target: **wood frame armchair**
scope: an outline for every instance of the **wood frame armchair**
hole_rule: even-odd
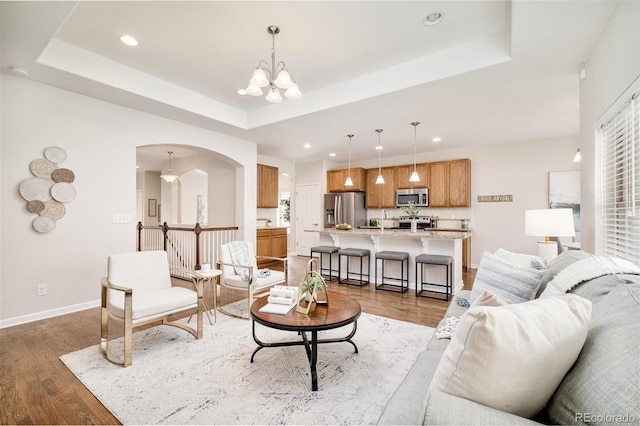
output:
[[[100,353],[110,362],[125,367],[132,365],[132,337],[134,328],[161,320],[163,325],[170,325],[185,330],[198,339],[203,337],[203,280],[193,281],[198,282],[196,291],[182,287],[171,285],[171,275],[165,251],[143,251],[108,256],[108,276],[101,279],[101,330]],[[124,338],[123,359],[118,357],[109,351],[109,321],[123,322]],[[192,313],[197,309],[197,328],[194,329],[186,325],[170,321],[169,316],[182,313]],[[180,270],[184,274],[192,274],[191,270]]]
[[[220,259],[217,263],[217,268],[222,271],[219,286],[237,291],[242,291],[247,293],[249,312],[251,305],[255,299],[260,297],[267,293],[270,288],[276,285],[287,285],[288,279],[288,263],[287,258],[282,258],[266,256],[256,256],[253,246],[250,242],[246,242],[248,253],[248,264],[244,265],[243,264],[233,263],[228,243],[220,245]],[[270,276],[262,277],[258,274],[257,259],[263,259],[282,262],[283,266],[283,271],[270,270]],[[218,304],[218,310],[222,313],[236,318],[249,319],[249,316],[245,317],[228,311]],[[243,278],[238,270],[242,268],[246,269],[246,278]]]

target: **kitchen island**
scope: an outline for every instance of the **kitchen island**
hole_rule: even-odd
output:
[[[356,248],[367,249],[371,250],[370,275],[372,283],[375,275],[375,253],[379,251],[401,251],[409,253],[409,287],[415,290],[415,256],[423,253],[428,254],[448,255],[454,257],[453,276],[453,295],[463,287],[462,270],[462,241],[472,235],[471,230],[450,231],[452,230],[443,231],[436,229],[419,230],[415,232],[393,229],[360,229],[340,230],[333,228],[329,228],[321,230],[308,232],[320,232],[320,245],[333,245],[342,248]],[[430,265],[425,267],[429,282],[444,283],[444,268]],[[396,262],[390,262],[385,267],[385,275],[399,276],[400,272],[399,266],[395,265]],[[343,260],[343,272],[346,268],[346,260]]]

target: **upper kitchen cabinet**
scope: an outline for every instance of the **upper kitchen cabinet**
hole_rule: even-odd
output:
[[[396,173],[396,167],[385,167],[380,170],[385,181],[385,184],[376,184],[376,180],[378,175],[379,170],[378,168],[366,170],[366,208],[395,208]]]
[[[257,167],[257,208],[278,208],[278,168],[270,166],[258,164]]]
[[[448,162],[449,183],[449,207],[471,207],[470,174],[470,159],[461,159],[459,160],[453,160]]]
[[[416,170],[420,179],[420,182],[410,182],[409,180],[414,170],[413,165],[405,165],[396,167],[397,171],[396,180],[398,190],[399,189],[424,188],[428,188],[428,164],[421,163],[423,164],[416,164]]]
[[[341,192],[362,191],[366,191],[366,173],[364,168],[351,168],[350,172],[353,183],[353,186],[345,186],[344,184],[346,179],[349,174],[349,169],[345,169],[331,170],[327,171],[327,192]]]
[[[460,160],[454,160],[429,163],[428,169],[429,207],[470,207],[470,159],[462,159]]]

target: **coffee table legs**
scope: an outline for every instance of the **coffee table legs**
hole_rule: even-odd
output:
[[[340,338],[318,339],[318,331],[311,331],[311,342],[309,340],[306,332],[298,332],[302,335],[302,340],[289,341],[285,342],[263,342],[256,336],[255,325],[255,321],[252,321],[252,329],[253,339],[259,345],[252,354],[250,360],[252,364],[257,352],[266,347],[279,347],[304,345],[308,359],[310,367],[312,383],[312,391],[318,391],[317,374],[317,362],[318,344],[331,343],[348,342],[354,346],[354,353],[358,354],[358,349],[356,345],[351,339],[355,334],[357,330],[357,321],[353,321],[353,329],[347,336]]]

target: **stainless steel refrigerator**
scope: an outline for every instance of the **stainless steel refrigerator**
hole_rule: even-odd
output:
[[[361,192],[346,192],[344,193],[329,193],[324,195],[324,227],[329,228],[334,227],[338,224],[343,223],[347,223],[354,228],[366,225],[365,193]]]

